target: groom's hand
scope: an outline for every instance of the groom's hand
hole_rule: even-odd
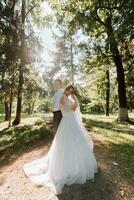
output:
[[[52,110],[51,108],[51,112],[53,112],[57,111],[57,110],[53,108]]]

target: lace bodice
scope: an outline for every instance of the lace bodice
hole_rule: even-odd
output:
[[[67,112],[73,112],[72,109],[72,107],[74,103],[74,101],[71,97],[70,95],[67,99],[66,104],[63,106],[62,104],[61,109],[62,113],[67,113],[65,112],[69,113]]]

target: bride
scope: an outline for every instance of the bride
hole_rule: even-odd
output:
[[[56,194],[62,193],[62,188],[66,185],[70,185],[76,183],[82,184],[86,182],[86,180],[94,178],[94,175],[97,171],[97,163],[93,151],[93,143],[91,137],[88,136],[87,131],[82,122],[81,113],[80,114],[79,104],[77,98],[74,94],[74,87],[71,85],[65,89],[64,94],[61,100],[61,109],[63,117],[58,128],[55,136],[49,151],[47,155],[39,159],[33,161],[24,165],[23,169],[25,173],[34,184],[40,186],[42,185],[48,187]]]

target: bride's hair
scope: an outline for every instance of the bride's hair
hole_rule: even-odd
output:
[[[64,92],[71,89],[73,90],[72,93],[73,94],[77,95],[76,94],[76,89],[74,85],[69,85],[65,88]]]

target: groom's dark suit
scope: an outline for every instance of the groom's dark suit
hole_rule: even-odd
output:
[[[56,129],[57,129],[60,123],[62,117],[61,108],[61,99],[63,96],[63,89],[59,89],[55,94],[53,100],[53,111],[54,109],[53,114],[53,123]]]

